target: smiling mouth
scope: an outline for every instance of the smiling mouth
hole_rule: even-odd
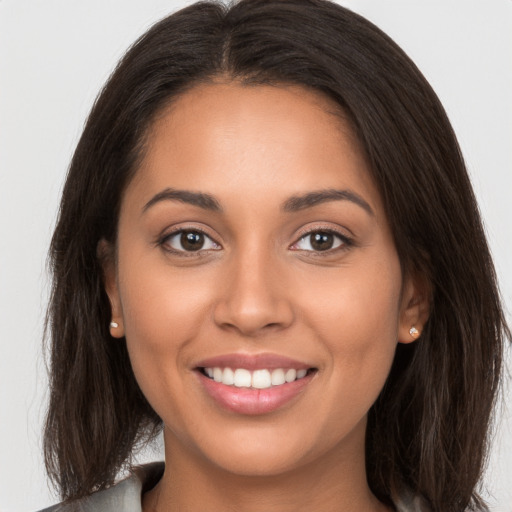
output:
[[[286,368],[263,369],[249,370],[244,368],[216,367],[199,367],[198,370],[206,377],[218,383],[237,388],[262,389],[272,388],[282,386],[303,379],[318,370],[315,368],[304,369]]]

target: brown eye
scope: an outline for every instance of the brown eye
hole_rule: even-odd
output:
[[[334,244],[334,235],[331,233],[321,232],[310,235],[311,239],[311,246],[314,250],[321,251],[328,250],[332,248]]]
[[[205,238],[203,234],[198,232],[188,232],[186,231],[181,233],[180,241],[182,246],[184,250],[189,251],[195,251],[199,250],[203,247],[204,243],[204,238]]]
[[[304,251],[319,252],[325,252],[332,249],[341,248],[344,246],[350,246],[350,240],[346,237],[340,234],[333,232],[320,230],[311,232],[304,236],[292,246],[292,249],[296,249]]]
[[[175,252],[196,252],[202,250],[217,250],[221,247],[208,236],[200,231],[194,230],[180,230],[170,235],[164,240],[164,244],[170,247]]]

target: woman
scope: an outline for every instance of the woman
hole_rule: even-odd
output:
[[[52,245],[54,286],[48,325],[51,338],[51,396],[45,435],[47,466],[70,509],[101,510],[456,510],[485,509],[475,490],[482,470],[488,425],[500,376],[502,341],[507,332],[481,222],[458,145],[438,99],[415,66],[391,40],[366,20],[334,4],[316,0],[243,1],[229,8],[209,3],[196,4],[159,22],[128,51],[95,104],[71,164]],[[130,479],[111,487],[118,471],[129,462],[133,448],[162,430],[167,464],[138,469]]]

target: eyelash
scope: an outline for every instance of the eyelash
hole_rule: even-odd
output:
[[[166,252],[182,257],[200,257],[205,255],[205,249],[199,249],[195,251],[178,250],[171,247],[167,245],[172,238],[182,234],[186,232],[203,234],[202,235],[210,240],[216,245],[220,247],[220,244],[213,239],[213,238],[200,228],[194,227],[179,227],[181,228],[172,231],[164,235],[157,241],[157,245],[161,246]]]
[[[295,243],[293,243],[292,246],[296,245],[304,239],[316,233],[319,233],[332,235],[340,240],[341,244],[337,247],[325,250],[326,251],[302,250],[302,251],[311,253],[311,256],[318,257],[326,257],[349,249],[355,245],[354,240],[346,235],[341,233],[338,231],[331,228],[314,227],[302,233]],[[298,252],[302,249],[296,249]]]
[[[330,256],[335,253],[347,250],[354,245],[353,239],[331,228],[316,227],[302,233],[298,239],[290,246],[292,247],[298,244],[304,239],[316,233],[320,233],[332,235],[340,240],[341,244],[337,247],[322,251],[295,249],[293,250],[310,253],[316,257],[321,257]],[[164,235],[157,241],[157,245],[161,246],[167,252],[183,257],[193,257],[204,256],[204,252],[212,249],[198,249],[197,251],[177,250],[166,245],[172,238],[185,232],[200,233],[220,248],[220,244],[217,242],[201,228],[194,227],[186,228],[182,227]]]

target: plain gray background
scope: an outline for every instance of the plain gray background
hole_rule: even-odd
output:
[[[48,489],[42,465],[40,438],[46,395],[46,374],[41,349],[41,335],[48,288],[45,259],[66,168],[95,95],[127,47],[156,20],[189,3],[181,0],[0,0],[0,512],[33,511],[58,500]],[[396,40],[417,63],[444,103],[463,149],[484,218],[510,320],[512,300],[512,0],[348,0],[339,2],[369,18]],[[512,512],[512,423],[511,390],[504,392],[490,464],[484,483],[484,492],[495,512]],[[159,455],[143,453],[142,461]]]

